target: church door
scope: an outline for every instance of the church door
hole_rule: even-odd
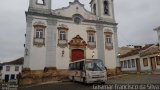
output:
[[[72,52],[72,61],[75,61],[80,59],[84,59],[84,50],[78,49],[73,49]]]

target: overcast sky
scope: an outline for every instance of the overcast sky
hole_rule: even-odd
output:
[[[159,12],[160,4],[160,0],[114,0],[115,6],[115,17],[118,24],[119,22],[118,29],[118,41],[120,46],[122,46],[132,44],[137,45],[142,44],[157,43],[157,35],[155,31],[153,31],[153,28],[158,27],[160,24],[160,10]],[[25,40],[24,33],[25,35],[26,26],[25,11],[29,10],[28,9],[29,0],[2,0],[0,4],[0,62],[5,61],[14,60],[12,59],[18,58],[23,56],[24,47],[23,45]],[[68,2],[72,2],[74,0],[52,0],[52,9],[55,9],[68,6]],[[85,4],[85,8],[90,11],[90,6],[89,4],[90,0],[80,0],[81,3]]]

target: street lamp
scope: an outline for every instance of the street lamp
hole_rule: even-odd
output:
[[[93,50],[92,55],[92,59],[94,57],[95,53]]]

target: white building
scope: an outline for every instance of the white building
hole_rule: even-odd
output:
[[[154,29],[155,32],[156,30],[158,37],[158,42],[160,46],[160,26]]]
[[[115,22],[114,11],[114,4],[113,0],[91,0],[90,4],[91,6],[91,11],[87,11],[84,7],[78,0],[73,0],[75,1],[69,3],[69,6],[54,10],[51,9],[51,0],[42,0],[42,3],[37,2],[40,0],[30,0],[28,12],[27,10],[26,15],[26,20],[27,24],[26,35],[25,49],[24,64],[24,69],[37,70],[44,70],[44,68],[52,68],[60,70],[69,69],[69,63],[75,60],[87,58],[88,59],[102,59],[109,71],[115,72],[117,67],[119,67],[119,59],[117,59],[118,50],[117,45],[118,47],[117,36],[117,23]]]
[[[160,51],[158,47],[159,46],[153,45],[148,45],[140,49],[136,49],[129,52],[125,54],[120,56],[121,67],[123,72],[159,72],[160,70]]]
[[[23,62],[24,58],[19,58],[19,59],[12,61],[3,63],[2,68],[2,72],[1,70],[2,76],[2,80],[6,82],[10,81],[11,80],[17,80],[19,73],[21,73],[22,68],[23,64]]]

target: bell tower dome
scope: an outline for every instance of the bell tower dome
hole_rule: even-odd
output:
[[[91,3],[91,12],[97,16],[104,19],[108,18],[109,19],[113,19],[114,21],[114,7],[113,0],[91,0],[90,5]]]
[[[33,11],[44,10],[51,11],[51,0],[30,0],[29,7],[29,11]]]

